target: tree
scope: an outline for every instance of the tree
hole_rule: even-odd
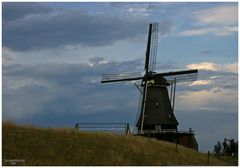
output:
[[[222,154],[225,156],[237,156],[238,154],[238,142],[235,142],[234,139],[226,139],[226,137],[222,143],[219,142],[219,140],[215,146],[214,144],[214,150],[213,150],[215,154],[219,155]]]
[[[232,153],[235,157],[238,153],[238,142],[234,142],[234,139],[231,139],[229,142],[229,155],[232,155]]]
[[[220,155],[222,150],[222,146],[220,142],[218,141],[219,142],[215,145],[214,146],[214,150],[213,150],[215,154],[216,154]]]
[[[224,157],[225,156],[229,155],[230,151],[229,153],[229,144],[227,143],[228,139],[227,141],[226,137],[222,143],[223,148],[222,151],[224,153]]]

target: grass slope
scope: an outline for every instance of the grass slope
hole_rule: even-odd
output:
[[[175,145],[167,142],[130,135],[118,135],[107,133],[90,133],[82,132],[72,129],[46,129],[36,128],[29,126],[19,126],[9,123],[3,123],[2,142],[2,159],[3,165],[59,165],[137,165],[226,165],[226,162],[213,158],[210,159],[210,163],[207,163],[207,155],[179,146],[178,147],[178,151],[175,150]]]

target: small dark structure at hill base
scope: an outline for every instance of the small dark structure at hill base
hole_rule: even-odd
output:
[[[193,81],[197,80],[198,69],[188,70],[160,73],[155,72],[157,51],[158,39],[158,23],[154,23],[149,25],[145,63],[145,74],[143,75],[139,72],[135,73],[113,74],[107,74],[102,76],[102,83],[106,83],[128,81],[141,80],[141,84],[135,86],[140,90],[140,99],[139,104],[140,106],[138,119],[136,125],[138,134],[144,136],[153,137],[162,140],[173,142],[190,148],[198,151],[198,145],[196,140],[192,131],[179,131],[177,127],[179,123],[178,122],[174,114],[176,83]]]

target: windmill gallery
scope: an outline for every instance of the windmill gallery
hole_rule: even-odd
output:
[[[198,70],[189,70],[160,73],[155,72],[157,51],[158,39],[158,23],[149,24],[149,26],[147,41],[146,55],[145,62],[145,73],[142,77],[141,72],[137,73],[111,74],[103,74],[101,83],[107,83],[128,81],[132,81],[141,80],[141,85],[136,85],[140,92],[140,110],[136,124],[137,130],[137,134],[144,136],[153,137],[157,139],[176,143],[198,151],[198,144],[194,136],[193,131],[179,131],[177,127],[179,123],[178,122],[174,114],[175,94],[176,87],[176,83],[193,81],[197,79]]]

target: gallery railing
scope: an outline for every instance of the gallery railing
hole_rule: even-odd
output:
[[[81,123],[79,122],[75,124],[75,128],[81,131],[94,132],[108,132],[115,133],[126,134],[130,133],[130,131],[129,124],[127,123]]]
[[[194,134],[194,131],[192,130],[185,131],[181,130],[171,129],[162,129],[156,130],[158,129],[153,129],[151,130],[141,130],[143,131],[139,130],[138,130],[133,131],[137,134],[165,134],[169,133],[176,134],[176,133],[181,134]]]

